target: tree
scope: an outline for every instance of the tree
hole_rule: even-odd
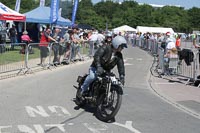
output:
[[[193,8],[188,10],[188,14],[189,18],[188,19],[190,23],[191,28],[194,30],[200,30],[200,24],[199,26],[200,22],[200,8],[193,7]]]
[[[140,26],[146,26],[165,27],[169,27],[173,28],[176,32],[190,32],[193,30],[200,30],[200,8],[194,7],[188,10],[184,10],[184,8],[170,6],[166,6],[162,8],[154,8],[149,5],[140,5],[134,1],[125,1],[121,3],[113,2],[112,1],[100,2],[94,5],[92,4],[91,0],[82,0],[79,4],[77,12],[76,23],[88,24],[98,29],[105,29],[107,24],[109,29],[110,29],[126,24],[133,27]],[[73,7],[71,0],[62,1],[60,0],[60,8],[62,8],[62,15],[63,17],[71,19]],[[20,14],[31,10],[39,6],[39,0],[22,0],[21,3]],[[5,4],[12,9],[14,9],[16,0],[1,0],[1,2]],[[45,6],[51,6],[51,0],[46,0]]]
[[[39,1],[31,0],[21,0],[20,9],[19,13],[20,11],[20,13],[24,13],[33,9],[37,7],[38,5],[39,7]],[[16,1],[14,0],[1,0],[1,2],[10,8],[14,10],[15,8]]]

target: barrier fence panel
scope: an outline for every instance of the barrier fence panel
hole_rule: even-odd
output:
[[[11,48],[11,44],[0,44],[1,49],[0,56],[0,74],[5,73],[16,71],[16,73],[20,73],[21,72],[26,68],[25,63],[25,57],[26,59],[25,53],[25,49],[24,49],[26,45],[25,43],[14,43],[16,44],[12,44],[12,50]]]
[[[199,61],[200,57],[199,59],[200,53],[199,49],[195,49],[197,50],[194,50],[194,80],[197,81],[195,80],[200,80],[199,74],[200,76],[200,71],[199,68],[200,70],[199,64],[200,66],[199,62],[200,63]]]
[[[194,48],[192,40],[181,39],[181,50],[177,52],[183,52],[178,54],[178,58],[175,59],[173,63],[172,61],[170,65],[168,66],[174,68],[177,72],[175,73],[177,74],[172,76],[181,76],[186,78],[189,80],[185,83],[187,84],[189,82],[194,82],[198,81],[199,84],[200,82],[200,72],[199,67],[200,63],[199,58],[200,54],[200,50],[196,48]],[[154,40],[148,39],[150,40],[140,39],[137,38],[136,43],[136,45],[141,47],[142,49],[146,49],[150,51],[152,55],[157,54],[158,60],[158,69],[161,71],[157,71],[161,74],[164,74],[166,70],[165,71],[164,54],[164,50],[161,46],[161,43],[157,42]],[[181,57],[179,56],[186,56],[185,58]],[[200,84],[197,86],[200,87]],[[182,51],[186,51],[188,52],[184,52]],[[184,55],[181,55],[182,54]]]
[[[152,43],[151,39],[146,39],[147,43],[147,48],[150,52],[151,50]]]
[[[158,67],[161,71],[161,73],[164,73],[164,49],[160,47],[158,47]]]
[[[136,39],[136,46],[141,47],[141,40],[138,36]]]
[[[25,61],[27,65],[27,69],[31,69],[35,68],[40,67],[40,61],[41,63],[40,58],[40,50],[39,43],[30,43],[27,45],[26,52],[27,56],[26,61]]]
[[[31,70],[35,68],[43,68],[43,66],[39,65],[41,62],[41,53],[39,45],[39,43],[29,43],[28,45],[25,43],[14,43],[11,48],[11,44],[0,44],[0,76],[3,74],[15,71],[18,75],[20,72],[24,72],[24,74],[28,71],[26,70]],[[187,55],[188,57],[187,59],[193,58],[193,60],[192,61],[188,63],[186,59],[179,60],[178,62],[179,69],[178,67],[179,73],[178,71],[179,76],[183,76],[187,78],[188,78],[188,82],[192,79],[193,81],[198,80],[200,80],[199,78],[200,73],[199,68],[199,54],[200,56],[199,50],[194,48],[191,41],[186,40],[182,40],[181,43],[181,49],[187,49],[192,51],[193,55]],[[136,41],[136,45],[149,51],[153,54],[157,54],[158,56],[158,67],[161,71],[161,73],[164,73],[165,69],[164,68],[164,50],[159,43],[156,42],[156,40],[148,39],[149,40],[142,39],[138,39],[137,37]],[[55,59],[54,55],[57,55],[59,63],[60,62],[61,63],[64,58],[65,52],[60,52],[66,50],[64,45],[53,43],[50,44],[48,44],[48,56],[46,57],[45,64],[47,67],[55,65],[54,64]],[[71,52],[70,50],[71,55],[74,54],[78,60],[80,57],[78,56],[79,52],[83,58],[84,57],[88,55],[88,51],[89,47],[87,42],[81,45],[77,45],[74,53],[72,53],[72,45],[70,48]],[[69,60],[71,60],[70,55]],[[14,46],[14,49],[10,49],[13,48]]]

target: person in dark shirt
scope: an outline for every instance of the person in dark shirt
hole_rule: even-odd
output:
[[[11,42],[11,50],[14,50],[14,45],[16,42],[17,36],[17,32],[14,24],[13,23],[12,28],[9,29],[8,34],[9,37]]]

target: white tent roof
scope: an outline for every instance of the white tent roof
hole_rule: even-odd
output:
[[[114,32],[118,32],[127,31],[137,32],[137,30],[136,29],[131,27],[127,25],[124,25],[113,29]]]
[[[174,32],[172,28],[157,27],[149,27],[141,26],[137,26],[136,30],[137,28],[137,32],[148,33],[146,32],[155,33],[164,33],[169,32],[173,34]]]
[[[0,2],[0,20],[6,20],[21,21],[25,21],[26,18],[25,15],[19,13],[11,9]]]

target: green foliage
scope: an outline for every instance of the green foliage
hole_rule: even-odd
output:
[[[195,7],[191,8],[193,9],[188,10],[188,13],[189,19],[188,19],[190,23],[190,25],[192,28],[192,29],[196,30],[200,30],[200,9]]]
[[[100,2],[94,5],[92,4],[91,0],[82,0],[79,3],[76,19],[76,23],[88,24],[98,29],[105,29],[107,24],[109,29],[126,24],[133,27],[140,26],[148,26],[167,27],[171,27],[177,32],[190,32],[195,29],[196,30],[200,30],[200,8],[193,7],[192,9],[186,10],[183,8],[170,6],[166,6],[162,8],[154,8],[149,5],[138,5],[138,3],[134,1],[125,1],[120,4],[115,2],[110,1],[104,2]],[[71,19],[73,4],[71,0],[67,0],[65,1],[60,1],[60,6],[62,9],[62,15],[63,17]],[[33,9],[39,6],[39,0],[22,0],[21,5],[20,12],[23,13]],[[1,0],[1,2],[5,4],[10,8],[14,9],[15,4],[15,0]],[[46,0],[45,6],[50,6],[51,0]]]
[[[24,13],[29,11],[39,6],[39,1],[31,0],[21,0],[20,11],[20,13]]]
[[[24,13],[29,11],[39,6],[39,1],[37,0],[21,0],[20,11],[18,12],[23,13]],[[15,8],[16,0],[1,0],[1,2],[10,8],[14,10]]]

